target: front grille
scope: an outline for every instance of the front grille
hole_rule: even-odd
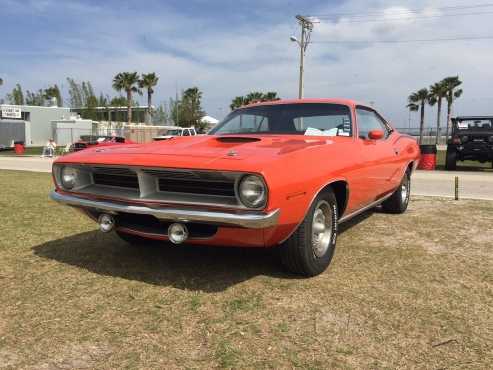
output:
[[[94,184],[98,185],[119,187],[129,189],[139,189],[139,184],[137,174],[134,172],[124,168],[103,168],[99,167],[93,169],[93,176]]]
[[[145,168],[92,165],[82,172],[87,174],[88,183],[86,187],[80,189],[80,191],[101,196],[106,195],[122,199],[145,200],[166,203],[180,203],[190,205],[206,204],[211,206],[243,208],[235,193],[235,184],[244,173],[220,171],[164,168]]]
[[[185,180],[181,180],[170,178],[159,178],[158,184],[159,186],[159,191],[166,192],[175,192],[193,194],[199,194],[223,196],[233,197],[235,196],[234,185],[234,181],[227,181]]]
[[[196,172],[185,170],[162,170],[144,169],[143,172],[150,175],[162,178],[174,179],[178,179],[182,180],[187,179],[200,179],[200,176],[198,172]]]

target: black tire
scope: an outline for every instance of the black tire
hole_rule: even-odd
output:
[[[410,172],[407,170],[399,186],[389,198],[382,203],[382,207],[385,212],[390,213],[396,214],[400,214],[405,212],[408,206],[410,196],[411,188],[411,179]]]
[[[456,170],[457,155],[455,147],[451,147],[449,146],[447,147],[446,156],[445,169],[450,171],[455,170]]]
[[[327,190],[317,196],[310,208],[305,218],[295,231],[280,247],[281,259],[284,266],[291,272],[308,277],[316,276],[326,270],[329,265],[334,254],[337,236],[338,212],[337,202],[332,190]],[[319,221],[324,220],[318,224],[323,226],[325,235],[321,236],[326,240],[319,242],[321,233],[317,236],[317,244],[311,243],[314,238],[313,232],[314,220],[315,213]]]

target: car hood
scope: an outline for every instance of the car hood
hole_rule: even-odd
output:
[[[339,138],[315,137],[296,135],[276,135],[262,136],[256,135],[220,136],[204,135],[206,136],[182,137],[174,137],[165,141],[157,141],[144,144],[122,145],[100,148],[93,148],[71,154],[60,158],[57,162],[106,164],[125,165],[152,166],[234,170],[260,170],[259,166],[299,151],[313,147],[333,144]]]

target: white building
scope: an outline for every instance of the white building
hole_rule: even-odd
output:
[[[0,144],[9,146],[14,141],[20,141],[24,142],[26,146],[43,146],[51,138],[53,134],[51,121],[56,120],[63,119],[70,116],[70,108],[36,106],[18,105],[8,105],[2,104],[0,107]]]
[[[98,123],[89,119],[82,119],[76,114],[66,118],[51,120],[51,128],[52,132],[51,136],[58,145],[65,145],[73,143],[79,139],[81,135],[90,135],[96,132],[95,127]]]

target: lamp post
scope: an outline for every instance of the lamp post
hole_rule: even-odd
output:
[[[295,16],[301,27],[301,39],[299,40],[294,36],[289,37],[291,41],[296,43],[300,48],[300,55],[299,78],[299,93],[298,95],[300,99],[303,98],[304,90],[304,56],[307,48],[310,41],[310,35],[313,28],[313,22],[306,18],[300,15]]]

